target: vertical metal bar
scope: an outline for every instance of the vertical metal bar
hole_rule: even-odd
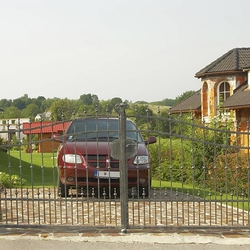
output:
[[[205,150],[206,146],[205,142],[206,134],[205,136],[206,130],[204,124],[205,124],[205,120],[203,118],[202,133],[202,139],[203,155],[203,187],[204,197],[203,195],[204,203],[204,212],[203,210],[204,218],[204,224],[206,224],[206,161]]]
[[[247,209],[249,212],[250,208],[250,140],[249,136],[250,136],[249,130],[250,126],[249,125],[249,121],[247,121],[247,149],[248,147],[247,152],[248,157],[247,162],[247,170],[248,176],[247,181],[248,179],[247,184]],[[248,220],[247,224],[249,225],[250,221],[250,213],[248,213]]]
[[[237,121],[236,122],[236,146],[235,144],[236,148],[236,188],[235,186],[236,190],[236,204],[237,214],[236,212],[237,216],[236,216],[237,218],[237,225],[239,222],[239,173],[240,169],[239,164],[239,139],[240,141],[239,136],[240,136],[239,129],[239,125]]]
[[[102,193],[103,197],[103,212],[104,222],[104,226],[108,225],[107,224],[106,215],[106,191],[104,187],[103,189],[103,195]],[[110,216],[111,218],[111,215]],[[99,222],[100,224],[100,221]]]
[[[226,140],[225,157],[225,185],[226,201],[226,224],[228,224],[228,198],[229,188],[228,190],[229,185],[228,181],[229,179],[228,162],[228,137],[229,139],[228,134],[228,124],[226,124],[225,140]]]
[[[27,214],[27,224],[29,225],[30,220],[29,211],[29,192],[27,187],[26,192],[26,203],[27,209],[26,207],[27,212],[26,210]]]
[[[177,187],[175,192],[176,200],[176,225],[179,226],[179,220],[178,217],[179,219],[178,213],[179,215],[179,210],[178,197],[179,193],[178,195],[178,189]]]
[[[180,151],[181,149],[180,155],[181,153],[180,159],[181,157],[180,161],[181,177],[182,193],[183,195],[184,193],[184,153],[183,136],[183,116],[181,111],[180,114],[180,121],[179,125],[180,129],[180,141],[181,147]],[[184,209],[185,211],[184,204],[184,197],[182,194],[182,202],[181,200],[182,208],[182,224],[184,224]]]
[[[60,225],[62,225],[62,215],[63,217],[62,208],[62,199],[60,194],[59,196],[59,203],[60,213],[59,217],[60,215]],[[59,192],[60,192],[60,191],[59,190]]]
[[[242,225],[245,226],[245,213],[244,204],[245,206],[244,201],[244,197],[245,195],[243,187],[242,189],[241,195],[242,201]]]
[[[159,218],[161,225],[162,223],[162,178],[160,178],[160,202],[159,200],[160,206],[160,220]],[[157,110],[158,122],[158,127],[157,129],[159,134],[160,130],[160,121],[159,123],[160,119],[160,110],[159,106]],[[159,145],[160,143],[160,135],[159,137]],[[171,149],[170,150],[171,152]]]
[[[48,204],[49,208],[48,206],[49,219],[49,223],[51,226],[52,222],[52,217],[51,202],[51,191],[49,187],[48,192]]]
[[[195,167],[196,169],[195,162],[195,158],[194,160],[195,152],[195,147],[194,143],[195,133],[194,114],[192,112],[191,114],[191,122],[192,120],[191,129],[191,138],[192,146],[191,151],[192,157],[191,155],[192,161],[192,192],[192,196],[193,214],[193,224],[195,225],[196,216],[195,209]]]
[[[92,195],[91,193],[92,197],[92,205],[93,213],[92,211],[93,215],[93,225],[95,225],[95,220],[96,222],[95,215],[95,190],[96,189],[92,188]]]
[[[167,197],[168,199],[167,194],[167,188],[165,188],[164,196],[165,198],[165,218],[166,216],[165,222],[165,226],[169,225],[168,224],[168,206],[167,202],[168,204]]]
[[[132,200],[132,222],[131,222],[134,227],[135,224],[135,206],[133,205],[135,205],[134,201],[135,191],[133,187],[131,192]]]
[[[20,119],[18,119],[18,142],[19,158],[19,173],[21,184],[20,182],[21,196],[21,204],[22,218],[22,222],[24,222],[24,208],[23,195],[22,178],[22,171],[23,167],[22,162],[22,155],[21,144],[19,143],[21,143],[20,139],[21,141],[20,134],[20,128],[21,124],[20,123]]]
[[[73,195],[72,188],[70,188],[70,195],[71,199],[70,200],[70,204],[71,218],[71,225],[75,224],[74,223],[74,219],[73,206]],[[77,186],[76,189],[77,191]]]
[[[121,230],[124,234],[125,233],[127,232],[128,224],[128,174],[126,164],[126,121],[125,106],[122,102],[122,104],[120,104],[119,125],[119,129],[120,147],[120,156],[119,160],[120,176],[120,192],[121,212]]]
[[[78,218],[79,211],[78,210],[78,192],[79,194],[78,188],[79,190],[78,183],[78,167],[76,162],[78,161],[76,159],[77,153],[76,139],[74,143],[75,144],[74,148],[75,162],[75,167],[74,165],[75,173],[75,178],[76,182],[75,186],[76,194],[76,205],[77,203],[76,210],[76,217],[77,223],[76,221],[77,225],[79,223]],[[73,210],[73,206],[72,202],[73,202],[71,198],[72,213],[71,211],[72,221],[72,226],[73,224],[73,215],[74,217]],[[74,135],[76,135],[77,131],[76,132],[76,128],[74,125]],[[72,199],[72,194],[71,197]]]
[[[83,199],[84,195],[83,187],[81,187],[80,195],[81,197],[81,205],[82,209],[81,207],[82,211],[82,225],[84,225],[85,210],[84,207],[84,197]]]
[[[190,205],[189,207],[190,203],[189,196],[190,198],[189,190],[187,190],[187,217],[188,215],[187,222],[188,227],[190,224],[190,214],[189,209],[190,211]]]
[[[173,168],[172,165],[173,164],[172,161],[173,161],[172,156],[172,147],[173,149],[172,142],[172,131],[173,133],[172,128],[172,118],[170,114],[169,131],[169,163],[170,179],[170,197],[171,197],[170,201],[171,207],[170,206],[171,212],[171,224],[173,224],[173,186],[172,169]]]
[[[87,163],[85,167],[86,171],[86,191],[87,207],[87,211],[90,211],[90,197],[91,197],[89,185],[89,176],[88,165]],[[87,145],[88,143],[86,139],[85,144],[86,152],[85,154],[86,162],[88,162],[88,147]],[[84,132],[86,135],[87,137],[87,126],[85,121],[85,123]],[[87,117],[87,111],[85,108],[84,113],[84,119],[88,118]],[[87,223],[90,223],[90,216],[88,212],[87,219]]]
[[[217,136],[216,121],[214,121],[213,133],[214,135],[214,154],[213,158],[214,168],[214,200],[215,198],[214,205],[214,212],[215,220],[215,224],[217,224],[217,164],[216,160],[217,150],[217,146],[216,142]]]
[[[211,194],[211,190],[210,188],[209,195],[209,214],[210,218],[209,221],[211,227],[212,221],[212,211],[211,200],[212,192]]]
[[[154,224],[156,227],[157,223],[157,209],[156,194],[156,188],[154,188],[153,196],[154,198],[154,221],[155,219]]]
[[[137,202],[138,208],[137,212],[138,216],[138,224],[140,224],[140,216],[141,218],[140,211],[140,195],[139,180],[139,167],[137,163],[136,167],[137,175],[136,173],[137,179]],[[138,109],[137,104],[135,109],[136,117],[136,122],[138,125]],[[137,151],[136,153],[138,153]]]
[[[16,213],[17,217],[16,222],[17,220],[17,226],[19,223],[19,215],[18,210],[19,212],[18,201],[18,194],[17,187],[15,192],[16,200]],[[5,188],[5,199],[7,194],[7,193]],[[8,224],[7,221],[7,212],[6,215],[6,224]],[[7,200],[6,202],[6,209],[7,207]],[[13,219],[12,217],[11,219]],[[12,200],[11,201],[12,203]]]
[[[28,135],[29,141],[27,146],[28,150],[28,151],[30,154],[30,171],[31,185],[32,201],[33,220],[33,224],[35,221],[35,210],[34,193],[34,176],[33,169],[34,171],[33,164],[33,157],[32,140],[32,134],[31,121],[29,118],[29,137]]]
[[[96,166],[97,172],[97,183],[98,181],[97,188],[97,197],[98,201],[97,199],[98,207],[98,218],[100,224],[100,212],[101,214],[100,207],[101,190],[100,179],[100,174],[99,176],[100,168],[100,161],[99,148],[98,144],[99,146],[99,135],[98,137],[99,132],[98,115],[98,108],[96,104],[95,114],[96,114],[95,118],[96,116],[96,136],[97,134],[96,138],[97,148],[96,146],[97,152],[97,168]]]
[[[41,172],[42,182],[42,191],[43,195],[42,193],[43,201],[43,209],[44,223],[46,223],[46,213],[45,196],[45,180],[44,175],[45,177],[44,159],[44,151],[43,153],[44,148],[43,145],[44,147],[43,138],[43,122],[42,117],[41,115],[40,124],[40,141],[39,139],[40,145],[41,161],[41,170],[42,174]]]
[[[61,190],[61,193],[64,193],[65,195],[64,199],[65,209],[65,222],[68,223],[68,203],[67,196],[69,195],[69,191],[70,191],[66,185],[66,165],[64,161],[63,172],[65,173],[63,173],[65,181],[65,185],[63,187],[64,191]],[[63,151],[64,156],[66,154],[65,149],[65,143],[66,145],[65,136],[65,131],[64,126],[65,122],[64,115],[64,109],[62,109],[61,112],[62,121],[63,129],[63,147],[64,153]],[[61,217],[61,221],[62,223],[62,219]],[[61,194],[60,197],[61,199]],[[58,191],[60,192],[60,190]],[[61,215],[62,217],[62,214]]]
[[[40,209],[40,191],[38,187],[37,194],[38,198],[37,202],[38,206],[38,220],[39,226],[41,224],[41,220]]]
[[[10,126],[9,120],[7,120],[7,126],[8,142],[8,158],[9,180],[10,185],[9,189],[10,193],[10,213],[11,221],[13,221],[13,210],[12,193],[12,182],[11,178],[12,172],[11,157],[10,153],[11,145]],[[7,220],[7,212],[6,214],[6,222]],[[5,188],[5,192],[6,194],[6,190]]]
[[[114,208],[115,217],[114,215],[115,219],[115,224],[117,227],[117,192],[115,187],[114,190],[114,204],[115,210]]]
[[[152,174],[151,167],[149,164],[148,171],[148,176],[151,178],[148,178],[148,220],[150,226],[151,223],[151,200],[150,202],[151,196],[151,190]],[[149,131],[149,110],[147,105],[147,111],[146,109],[147,115],[147,134]],[[149,149],[149,144],[148,146],[148,151]]]
[[[8,192],[7,194],[7,189],[5,188],[3,188],[3,197],[1,198],[3,201],[4,207],[1,208],[2,212],[4,211],[5,217],[5,223],[7,226],[8,222],[8,221],[12,221],[13,223],[13,217],[10,217],[9,219],[8,212],[8,208],[7,210],[8,205],[7,196]],[[18,212],[17,208],[18,204],[17,199],[17,195],[16,198],[16,217],[17,219],[16,220],[18,225],[18,215],[17,210]],[[3,220],[3,213],[1,215]],[[12,199],[10,199],[10,202],[12,202]],[[14,211],[13,207],[12,205],[12,208]],[[13,214],[13,211],[9,211],[12,212]]]

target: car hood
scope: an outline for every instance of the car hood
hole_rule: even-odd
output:
[[[66,142],[61,145],[61,147],[60,151],[68,154],[91,155],[111,155],[112,151],[111,142],[97,141],[99,142],[93,141],[85,141],[83,142]],[[144,143],[138,143],[137,145],[136,154],[141,155],[148,155],[148,152],[146,147]]]

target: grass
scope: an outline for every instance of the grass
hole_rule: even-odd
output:
[[[13,175],[17,175],[21,177],[26,180],[25,187],[42,187],[44,186],[49,187],[53,187],[57,185],[57,172],[55,159],[55,154],[49,153],[42,153],[44,154],[34,152],[33,154],[23,152],[15,151],[10,151],[10,153],[6,153],[0,150],[0,171],[3,172],[9,173]]]
[[[150,104],[148,105],[149,109],[151,109],[155,115],[156,114],[158,113],[158,109],[162,112],[163,111],[167,111],[168,113],[168,111],[170,107],[171,106],[167,106],[155,105]]]

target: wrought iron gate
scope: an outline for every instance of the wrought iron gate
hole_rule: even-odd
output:
[[[117,227],[123,229],[138,227],[184,227],[189,226],[202,228],[207,227],[240,227],[249,228],[250,222],[250,200],[249,196],[250,186],[249,127],[244,131],[240,131],[239,127],[226,121],[219,121],[215,120],[209,124],[195,120],[190,116],[178,115],[180,116],[162,115],[159,111],[157,116],[141,115],[126,117],[125,108],[121,105],[119,120],[119,140],[115,147],[119,147],[120,154],[118,159],[113,159],[111,151],[109,157],[103,160],[108,164],[120,162],[120,175],[111,176],[111,166],[105,181],[109,183],[105,188],[101,184],[103,180],[101,174],[105,175],[100,166],[102,159],[101,153],[97,153],[96,180],[99,184],[95,187],[78,185],[67,187],[68,195],[62,195],[62,189],[66,187],[58,185],[57,150],[65,141],[65,131],[71,121],[53,122],[40,121],[35,123],[19,124],[15,130],[15,138],[8,120],[6,131],[2,131],[0,135],[5,133],[9,136],[5,144],[1,145],[0,174],[1,191],[0,196],[1,226],[15,225],[19,226],[44,225],[60,226],[65,225],[108,227]],[[140,188],[140,181],[143,181],[140,175],[139,166],[135,164],[135,169],[137,184],[133,187],[128,189],[127,152],[129,147],[126,136],[126,123],[127,118],[133,120],[138,126],[137,131],[132,132],[143,134],[144,139],[154,135],[158,142],[146,145],[150,153],[151,163],[147,169],[150,185]],[[138,156],[138,149],[136,145],[134,154],[132,158]],[[118,180],[120,184],[113,188],[113,183]],[[62,137],[59,145],[57,137]],[[91,157],[85,156],[91,163]],[[100,117],[96,113],[95,120]],[[112,119],[107,114],[106,119]]]

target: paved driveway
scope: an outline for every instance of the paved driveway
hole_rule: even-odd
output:
[[[97,226],[120,226],[121,216],[121,208],[119,199],[110,199],[80,196],[80,197],[73,196],[66,199],[58,197],[55,189],[42,189],[40,190],[7,190],[1,196],[1,202],[2,224],[39,225],[74,225]],[[233,208],[230,203],[223,203],[216,201],[204,201],[197,197],[188,197],[183,194],[173,195],[168,192],[167,196],[165,192],[152,195],[150,199],[145,199],[139,198],[129,199],[128,207],[129,223],[130,226],[223,226],[250,226],[250,217],[249,212],[237,208]]]

